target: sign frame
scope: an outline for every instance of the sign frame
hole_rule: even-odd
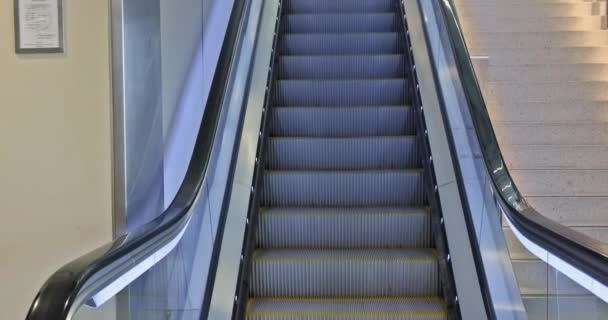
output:
[[[14,0],[14,19],[15,41],[15,52],[18,54],[31,54],[54,53],[64,53],[64,25],[63,4],[63,0],[51,0],[56,1],[57,5],[53,10],[56,10],[57,26],[56,35],[54,35],[59,46],[49,46],[43,45],[39,47],[24,47],[22,44],[22,35],[24,34],[25,26],[20,18],[21,14],[20,9],[22,2],[29,0]]]

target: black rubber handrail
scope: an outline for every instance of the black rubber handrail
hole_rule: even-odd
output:
[[[447,31],[455,58],[458,73],[462,83],[470,114],[481,149],[485,164],[502,208],[504,212],[513,225],[524,237],[603,284],[608,286],[608,245],[600,241],[573,230],[547,218],[530,206],[519,191],[508,170],[499,147],[485,103],[474,70],[459,21],[452,0],[438,0],[446,26]]]
[[[38,293],[29,310],[26,320],[58,320],[67,319],[83,302],[81,296],[83,291],[91,292],[90,283],[101,275],[127,269],[148,256],[136,257],[136,253],[140,253],[151,247],[161,247],[172,239],[166,235],[176,234],[185,228],[192,215],[191,208],[201,188],[207,169],[231,70],[243,19],[244,8],[247,1],[234,1],[231,14],[205,108],[187,171],[184,179],[174,199],[166,210],[154,220],[142,226],[135,231],[120,237],[109,243],[76,259],[60,268],[47,280]]]

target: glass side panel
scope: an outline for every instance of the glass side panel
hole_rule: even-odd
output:
[[[167,256],[145,272],[109,301],[98,308],[93,308],[82,305],[71,319],[84,320],[142,320],[169,319],[192,320],[200,318],[210,264],[221,213],[226,197],[233,155],[237,140],[244,85],[229,83],[226,96],[219,119],[205,179],[200,192],[191,209],[192,216],[178,244]],[[204,107],[219,56],[232,7],[232,1],[206,0],[188,0],[176,5],[170,0],[154,0],[160,11],[159,20],[140,28],[162,28],[157,40],[163,44],[160,58],[162,62],[163,101],[172,108],[164,110],[163,126],[169,133],[163,137],[165,145],[164,172],[164,202],[170,202],[176,193],[191,155]],[[235,63],[238,69],[248,70],[249,60],[239,57]],[[194,19],[202,16],[202,31],[199,23],[184,22],[179,19]],[[184,47],[194,48],[195,53],[185,58],[183,52]],[[124,24],[137,23],[138,19],[124,20]],[[237,46],[235,56],[239,56],[241,48]]]
[[[506,222],[502,222],[505,226],[503,230],[508,240],[511,259],[522,295],[522,299],[528,315],[528,319],[537,320],[568,319],[605,319],[608,312],[608,304],[581,286],[564,274],[541,260],[549,257],[537,257],[526,249],[515,237],[512,230],[506,226]]]
[[[214,68],[209,68],[216,62],[211,62],[204,68],[200,57],[206,53],[210,56],[213,51],[202,53],[202,25],[209,20],[203,13],[210,3],[218,0],[183,0],[178,4],[169,0],[112,0],[113,94],[114,137],[115,149],[114,160],[116,169],[115,186],[115,225],[117,235],[135,231],[141,226],[156,218],[172,201],[183,179],[192,151],[204,109],[201,104],[209,90],[205,76],[213,77]],[[221,32],[215,32],[220,36],[217,42],[221,45]]]
[[[608,304],[577,284],[567,276],[538,259],[518,260],[513,261],[516,267],[516,274],[521,285],[522,297],[529,320],[575,319],[587,319],[594,320],[605,319],[608,312]]]
[[[73,319],[101,320],[117,320],[117,299],[113,298],[102,306],[98,308],[92,308],[84,307],[80,308],[72,318]]]
[[[121,320],[146,319],[199,319],[201,310],[219,217],[224,203],[233,151],[236,145],[236,122],[240,118],[233,113],[239,112],[238,105],[230,105],[222,113],[206,177],[200,193],[192,208],[192,217],[178,245],[163,259],[134,281],[113,299],[96,310],[83,305],[72,319],[84,320],[95,319],[116,319]]]
[[[576,283],[568,277],[556,269],[549,267],[548,276],[547,318],[536,318],[541,320],[550,319],[582,319],[599,320],[608,318],[608,304],[591,293]]]
[[[198,319],[203,298],[209,263],[213,247],[215,231],[211,222],[212,214],[209,198],[209,185],[206,183],[200,196],[193,208],[194,213],[181,241],[171,253],[124,289],[111,301],[95,309],[83,305],[72,319],[84,320],[95,319],[141,320],[166,319]]]

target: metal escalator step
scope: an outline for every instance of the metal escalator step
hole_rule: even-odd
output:
[[[357,171],[266,171],[264,175],[262,197],[264,206],[279,207],[343,207],[366,206],[418,206],[424,204],[423,189],[423,170],[373,170],[367,171],[359,170]]]
[[[412,108],[408,106],[379,106],[313,107],[294,107],[274,107],[271,112],[271,134],[275,136],[308,137],[348,137],[381,135],[386,136],[412,135],[416,133],[416,117]]]
[[[430,215],[426,207],[377,207],[375,208],[262,208],[259,214],[259,220],[256,235],[257,246],[261,248],[335,249],[342,248],[428,248],[431,243]]]
[[[438,295],[438,266],[436,252],[431,249],[375,249],[353,250],[314,250],[274,249],[272,250],[256,250],[253,255],[252,264],[251,293],[252,297],[367,297],[434,296]]]
[[[253,298],[249,300],[246,315],[247,320],[307,319],[324,320],[342,320],[346,319],[369,320],[383,320],[387,319],[404,320],[428,320],[447,319],[447,313],[444,301],[437,297],[386,297],[384,298],[337,298],[327,299],[311,298],[307,299],[289,298]]]
[[[345,56],[284,56],[280,57],[278,65],[279,79],[355,79],[378,78],[404,78],[406,70],[405,65],[405,57],[402,55],[367,55]]]
[[[285,34],[280,42],[280,52],[285,55],[335,55],[378,54],[394,54],[403,52],[403,45],[399,33],[393,32],[388,32],[384,33],[341,33],[321,34],[317,33],[299,34]]]
[[[389,12],[395,10],[395,2],[392,0],[290,0],[286,8],[288,13],[322,13],[353,12]]]
[[[282,26],[285,33],[329,33],[348,32],[352,33],[361,32],[394,32],[398,30],[399,26],[399,21],[397,15],[393,13],[351,13],[347,14],[302,14],[288,15],[283,18]]]
[[[275,93],[275,98],[278,105],[285,106],[325,106],[329,105],[336,106],[368,105],[399,105],[408,104],[409,100],[408,85],[410,84],[404,79],[353,79],[351,80],[283,80],[277,81]]]
[[[416,136],[378,136],[374,137],[340,138],[281,137],[273,137],[269,138],[268,167],[273,170],[341,170],[364,169],[402,169],[422,167]]]

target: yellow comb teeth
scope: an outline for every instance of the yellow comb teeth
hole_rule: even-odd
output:
[[[391,301],[395,302],[402,301],[423,301],[428,302],[432,301],[443,302],[443,299],[436,296],[406,296],[402,297],[396,296],[374,296],[372,297],[258,297],[249,299],[249,302],[256,301],[276,301],[280,302],[299,301],[319,302],[322,301],[348,301],[352,302],[357,301]]]
[[[392,297],[295,297],[291,298],[283,297],[262,297],[248,299],[247,319],[288,319],[292,318],[339,319],[419,319],[444,319],[448,316],[444,301],[436,296],[412,296]],[[292,305],[292,307],[298,305],[295,310],[252,310],[251,306],[255,303],[258,304],[257,309],[266,304]],[[410,305],[402,307],[406,309],[419,303],[427,304],[424,308],[433,308],[437,310],[387,310],[386,307],[391,308],[391,302],[393,309],[396,303],[405,303]],[[325,308],[324,304],[334,304],[345,310],[318,310]],[[364,304],[376,304],[375,308],[381,310],[352,310],[356,309],[366,309]],[[312,308],[309,310],[303,310],[298,308]]]
[[[366,312],[348,312],[326,311],[318,312],[320,311],[295,311],[297,312],[289,311],[266,311],[262,312],[253,312],[247,313],[247,317],[254,317],[269,318],[278,317],[282,319],[289,318],[314,317],[350,318],[348,319],[357,318],[365,318],[372,317],[380,319],[385,318],[425,318],[442,319],[446,317],[447,313],[444,311],[410,311],[388,312],[378,312],[374,311]]]

